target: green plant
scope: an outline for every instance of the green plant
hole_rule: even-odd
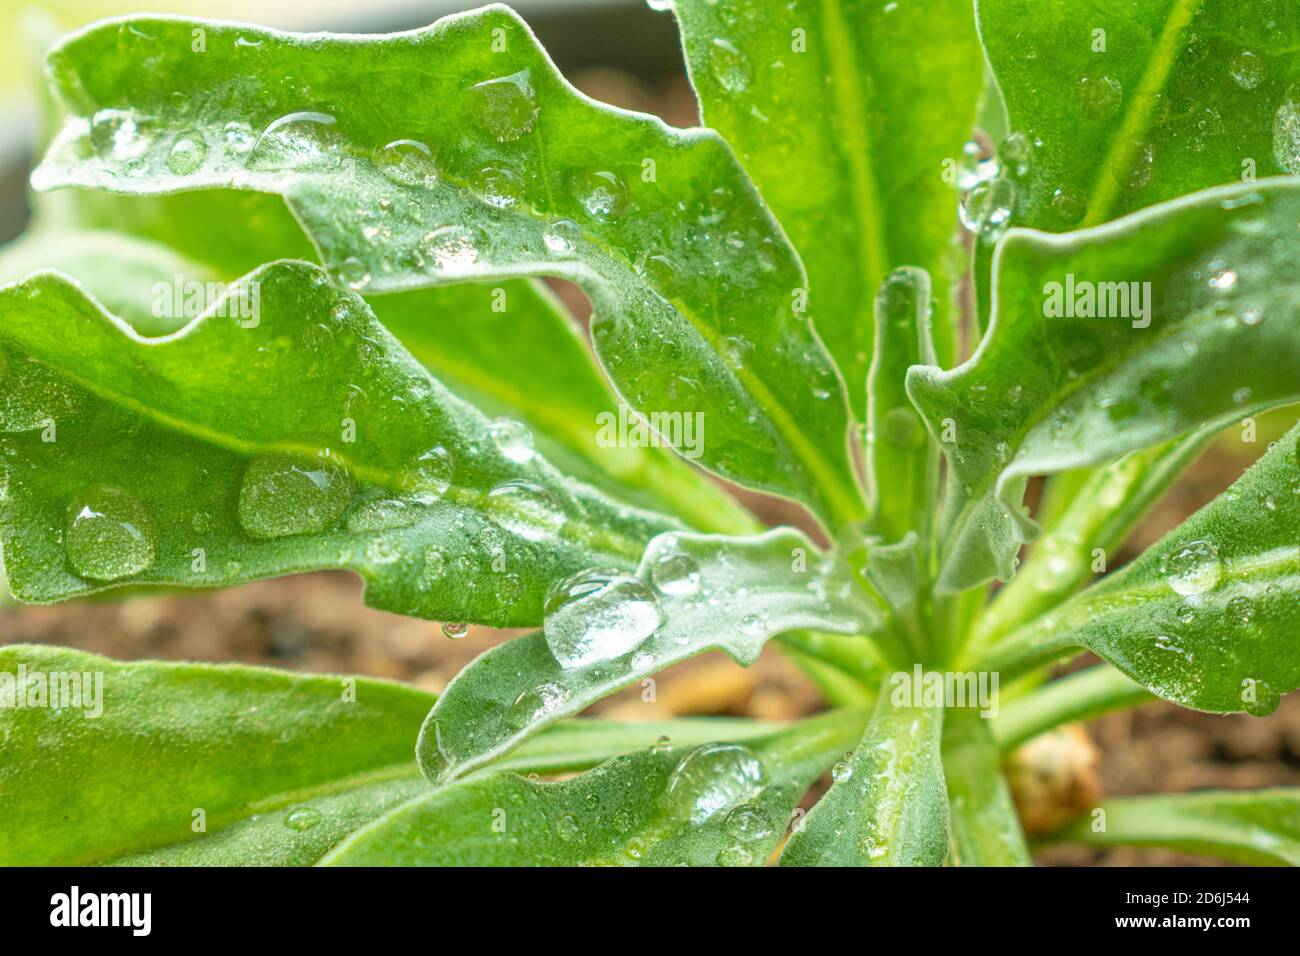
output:
[[[1217,431],[1300,399],[1300,180],[1300,138],[1300,13],[1284,2],[1138,0],[1119,9],[1101,0],[794,1],[677,0],[687,60],[709,130],[681,130],[585,99],[563,81],[520,19],[497,5],[393,37],[298,36],[215,22],[145,17],[103,22],[59,42],[46,64],[64,116],[33,182],[41,192],[36,227],[0,257],[0,534],[13,595],[38,604],[123,588],[210,587],[315,569],[354,570],[372,606],[422,619],[544,628],[491,649],[466,668],[440,697],[364,678],[303,677],[239,667],[114,662],[52,647],[0,647],[0,704],[0,860],[10,863],[763,863],[781,844],[784,864],[1024,865],[1030,858],[1000,761],[1014,747],[1064,723],[1158,697],[1205,711],[1267,713],[1300,681],[1300,432],[1293,428],[1227,491],[1122,569],[1106,571],[1140,518]],[[774,637],[834,706],[793,726],[696,718],[642,726],[575,717],[594,701],[708,649],[748,665]],[[1300,862],[1300,792],[1114,799],[1064,832],[1067,839],[1174,846],[1251,862]],[[767,530],[684,457],[735,483],[799,501],[810,527]],[[31,698],[56,674],[103,675],[102,712],[95,721]],[[590,337],[611,392],[540,275],[576,281],[595,304]],[[683,456],[645,440],[600,441],[624,401],[655,421]],[[1085,648],[1104,663],[1056,680],[1049,668]],[[804,818],[796,805],[832,765],[834,784]],[[1023,504],[1030,477],[1051,475],[1034,522]],[[228,284],[186,314],[188,282]],[[995,157],[968,143],[976,120],[1000,144]],[[959,196],[971,254],[953,237]]]

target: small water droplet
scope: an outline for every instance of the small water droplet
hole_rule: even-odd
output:
[[[372,276],[366,265],[356,257],[347,257],[335,270],[340,280],[353,290],[358,291],[368,286],[372,280]]]
[[[133,111],[114,109],[101,109],[94,113],[90,126],[90,138],[92,146],[102,160],[117,162],[131,162],[144,156],[150,145],[150,140],[142,128],[142,124]]]
[[[471,87],[469,100],[481,125],[499,142],[512,142],[532,131],[539,114],[539,109],[529,70],[525,69],[516,73],[480,82]]]
[[[504,209],[512,207],[519,202],[523,194],[523,184],[515,173],[503,166],[490,165],[480,168],[475,177],[474,186],[482,201],[493,208]]]
[[[1262,82],[1264,75],[1264,63],[1256,54],[1248,50],[1243,50],[1233,60],[1230,66],[1230,74],[1237,85],[1246,90],[1253,90]]]
[[[1016,188],[1010,180],[994,179],[977,185],[967,193],[959,207],[960,218],[967,229],[989,241],[996,241],[1009,228],[1016,201]]]
[[[526,464],[533,460],[536,455],[533,434],[523,423],[509,418],[497,418],[489,424],[489,433],[494,445],[504,458],[516,464]]]
[[[207,146],[202,134],[196,131],[189,131],[177,137],[169,153],[167,163],[169,170],[175,175],[186,176],[194,173],[202,166],[207,154]]]
[[[138,500],[126,492],[102,486],[91,489],[69,507],[66,549],[69,563],[77,575],[99,581],[110,581],[139,574],[153,566],[156,556],[156,536],[148,512]]]
[[[1076,101],[1082,114],[1090,120],[1099,121],[1109,119],[1118,113],[1123,99],[1123,87],[1118,79],[1109,75],[1083,77],[1076,89]]]
[[[573,253],[581,236],[581,230],[579,226],[570,220],[561,219],[549,224],[544,231],[543,240],[547,249],[553,253],[562,254],[568,254]]]
[[[469,634],[470,628],[470,624],[463,622],[443,622],[441,625],[441,630],[446,637],[453,640],[459,640],[464,638]]]
[[[373,159],[376,166],[386,178],[401,185],[429,187],[435,183],[437,178],[434,159],[430,148],[420,141],[409,139],[398,139],[374,150]]]
[[[650,568],[650,575],[656,589],[662,594],[673,597],[689,597],[699,593],[701,585],[701,571],[695,560],[685,553],[670,551],[657,555]]]
[[[434,229],[424,235],[419,242],[418,252],[422,260],[427,266],[440,270],[464,269],[474,264],[479,258],[482,235],[474,229],[458,224],[453,224]]]
[[[1249,624],[1255,617],[1255,606],[1253,600],[1249,597],[1242,594],[1233,598],[1228,602],[1227,611],[1229,616],[1242,624]]]
[[[291,811],[285,816],[284,821],[285,826],[295,831],[304,832],[313,828],[319,824],[322,816],[318,810],[308,807],[301,807]]]
[[[1278,164],[1288,173],[1300,174],[1300,83],[1291,88],[1275,113],[1273,127],[1273,142],[1274,156]]]
[[[851,763],[847,760],[841,760],[834,765],[832,769],[832,780],[837,783],[848,781],[853,776],[853,771]]]
[[[431,504],[442,498],[451,486],[455,470],[454,459],[445,447],[435,446],[420,456],[413,465],[404,472],[401,478],[402,488],[421,504]]]
[[[494,520],[502,527],[529,541],[538,541],[560,530],[564,523],[564,515],[549,492],[535,483],[515,478],[493,488],[489,495],[489,506],[493,512]]]
[[[724,38],[715,38],[710,43],[708,56],[710,72],[722,88],[728,92],[736,94],[746,91],[753,79],[753,67],[749,57],[732,42]]]

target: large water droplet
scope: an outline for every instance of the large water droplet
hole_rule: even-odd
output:
[[[545,602],[544,632],[548,646],[558,662],[565,667],[577,667],[622,656],[635,648],[656,631],[664,620],[662,611],[652,590],[636,577],[614,569],[591,569],[562,580],[552,587]]]
[[[665,792],[665,806],[671,818],[698,826],[734,807],[751,800],[767,785],[766,771],[753,751],[743,745],[723,743],[713,743],[698,747],[683,757],[671,774]]]
[[[748,88],[753,78],[753,66],[748,56],[729,40],[722,38],[715,38],[710,43],[708,57],[710,71],[719,84],[729,93],[742,93]]]
[[[141,573],[153,565],[156,555],[156,539],[151,520],[145,508],[137,499],[123,491],[105,487],[96,487],[74,502],[70,508],[66,547],[69,563],[77,574],[97,581],[111,581]]]
[[[528,69],[516,73],[480,82],[471,87],[469,99],[481,125],[499,142],[510,142],[518,139],[532,130],[539,114],[539,109]]]
[[[999,162],[979,141],[971,140],[964,143],[957,169],[957,180],[956,184],[964,195],[982,183],[992,180],[1000,170]]]
[[[246,532],[255,538],[270,538],[321,531],[333,525],[343,513],[352,498],[353,483],[347,470],[335,460],[327,449],[310,457],[275,454],[258,457],[247,468],[240,491],[238,506],[239,520]]]
[[[1009,227],[1015,205],[1016,191],[1014,184],[1007,179],[995,179],[977,185],[965,196],[959,208],[961,220],[968,230],[990,241],[996,241]]]
[[[1218,550],[1212,541],[1201,539],[1178,547],[1166,554],[1161,562],[1160,571],[1171,588],[1180,595],[1189,596],[1205,593],[1218,585],[1222,575],[1222,568]]]

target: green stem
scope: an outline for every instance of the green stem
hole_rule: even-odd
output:
[[[1067,722],[1085,720],[1115,710],[1140,704],[1155,699],[1147,690],[1110,665],[1104,664],[1063,677],[1009,703],[993,721],[993,732],[999,747],[1005,752],[1013,749],[1044,732]]]

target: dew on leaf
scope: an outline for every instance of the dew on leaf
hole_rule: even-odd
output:
[[[480,168],[474,178],[474,188],[482,201],[493,208],[502,209],[510,208],[519,202],[523,194],[523,185],[518,176],[505,166],[489,165]]]
[[[573,221],[561,219],[549,224],[544,231],[543,240],[547,249],[553,253],[562,254],[568,254],[573,253],[581,236],[581,229]]]
[[[135,498],[124,491],[101,486],[92,489],[70,505],[66,547],[69,564],[78,575],[98,581],[111,581],[139,574],[149,569],[155,563],[157,543],[152,521],[143,505]]]
[[[313,828],[321,822],[321,815],[318,810],[308,807],[300,807],[289,812],[284,819],[285,827],[300,832],[304,832]]]
[[[564,524],[564,514],[548,491],[535,483],[520,479],[512,479],[493,488],[489,493],[489,505],[495,521],[502,527],[529,541],[538,541],[558,531]]]
[[[92,147],[101,159],[117,162],[128,162],[143,157],[150,145],[150,140],[141,127],[141,122],[133,111],[116,109],[101,109],[94,113],[90,125],[90,139]]]
[[[662,594],[673,597],[689,597],[699,593],[701,585],[701,574],[699,566],[693,558],[686,554],[674,551],[667,551],[656,556],[650,567],[650,576],[655,588]]]
[[[1081,113],[1090,120],[1099,121],[1111,118],[1119,111],[1123,98],[1123,87],[1118,79],[1109,75],[1083,77],[1076,88],[1076,101]]]
[[[1230,74],[1238,86],[1246,90],[1253,90],[1262,82],[1264,75],[1264,68],[1263,61],[1254,53],[1248,50],[1242,50],[1232,61],[1230,67]]]
[[[470,624],[463,622],[442,622],[441,629],[445,637],[454,640],[459,640],[464,638],[469,634],[470,628]]]
[[[238,515],[245,532],[256,538],[273,538],[325,530],[336,522],[345,510],[353,495],[353,483],[348,471],[326,449],[311,457],[280,454],[264,455],[250,462],[239,492]]]
[[[374,150],[373,161],[380,172],[391,181],[405,186],[432,186],[436,181],[436,169],[431,149],[422,142],[410,139],[398,139]]]
[[[963,194],[968,193],[977,186],[996,177],[1000,169],[997,158],[987,152],[984,146],[979,141],[971,140],[963,145],[957,168],[957,186]]]
[[[1289,173],[1300,174],[1300,83],[1290,88],[1285,98],[1276,111],[1273,124],[1273,146],[1274,156],[1279,166]]]
[[[748,56],[729,40],[722,38],[715,38],[710,42],[708,56],[709,70],[721,87],[729,93],[741,93],[748,89],[753,78],[753,66]]]
[[[482,127],[501,143],[516,141],[532,130],[539,114],[539,109],[529,70],[525,70],[477,83],[472,87],[468,98]]]
[[[628,206],[628,192],[626,184],[618,174],[608,171],[592,171],[578,174],[574,177],[572,187],[576,197],[587,215],[600,222],[609,222],[619,219],[626,213]]]
[[[744,745],[725,743],[711,743],[695,748],[683,757],[671,774],[664,793],[664,804],[669,818],[699,826],[736,806],[750,801],[759,794],[767,782],[766,771],[755,753]]]
[[[489,423],[489,434],[495,447],[502,456],[516,464],[526,464],[534,459],[536,453],[532,433],[522,422],[507,418],[498,418]]]
[[[1183,596],[1192,596],[1202,594],[1217,587],[1222,575],[1222,567],[1217,546],[1207,539],[1200,539],[1178,547],[1164,555],[1160,565],[1160,573],[1175,592]]]
[[[168,169],[175,175],[186,176],[194,173],[202,166],[207,154],[207,145],[200,132],[192,131],[182,134],[174,141],[167,160]]]
[[[454,461],[447,449],[441,446],[435,446],[421,455],[402,475],[400,480],[403,490],[409,493],[419,504],[431,504],[443,497],[451,486],[455,469]]]
[[[959,207],[961,221],[967,229],[989,241],[996,241],[1009,228],[1016,201],[1016,189],[1011,181],[1004,179],[994,179],[977,185],[967,193]]]
[[[544,633],[547,644],[556,660],[565,668],[578,667],[619,657],[634,649],[655,632],[664,622],[663,611],[653,591],[637,577],[618,570],[597,568],[581,572],[554,584],[546,597],[544,611]]]
[[[457,224],[453,224],[434,229],[424,235],[419,243],[419,252],[426,265],[441,270],[452,270],[473,265],[479,258],[479,238],[471,228]]]

